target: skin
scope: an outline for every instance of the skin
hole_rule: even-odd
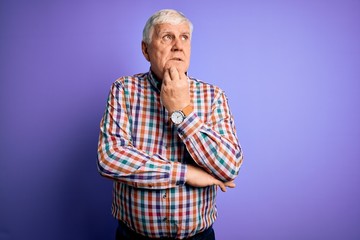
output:
[[[186,75],[190,62],[191,46],[189,25],[186,23],[175,25],[165,23],[154,26],[151,43],[147,44],[143,42],[142,45],[142,51],[146,59],[150,62],[152,71],[158,79],[162,80],[161,99],[164,106],[170,113],[177,110],[180,110],[190,104],[189,87],[188,80]]]
[[[189,25],[185,23],[175,25],[166,23],[162,23],[154,26],[151,42],[149,43],[142,42],[142,51],[146,60],[150,62],[152,71],[158,79],[162,81],[162,86],[160,95],[162,103],[169,113],[182,109],[191,103],[189,91],[189,83],[186,74],[189,68],[191,51],[191,38]],[[234,188],[236,184],[232,181],[228,182],[221,182],[201,168],[191,165],[187,165],[186,178],[186,183],[195,187],[203,187],[215,185],[219,186],[224,193],[227,187]]]

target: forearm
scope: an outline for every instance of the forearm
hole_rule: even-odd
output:
[[[107,139],[106,134],[101,133],[99,140],[98,151],[98,169],[101,175],[116,181],[119,181],[137,188],[162,189],[171,188],[185,183],[186,166],[179,163],[175,163],[162,158],[161,156],[156,154],[152,155],[149,155],[131,146],[125,146],[111,145]]]
[[[158,154],[149,152],[134,146],[131,133],[132,133],[131,117],[126,103],[129,102],[123,89],[122,82],[113,83],[108,99],[106,109],[100,124],[100,132],[98,146],[98,169],[101,175],[114,180],[122,182],[135,187],[144,188],[170,188],[180,184],[184,184],[186,167],[178,163],[174,163]]]
[[[189,153],[198,166],[202,167],[207,171],[211,173],[219,179],[223,181],[231,181],[236,177],[242,163],[242,152],[237,142],[232,142],[211,129],[203,123],[201,121],[196,115],[193,115],[191,121],[197,122],[189,129],[185,128],[183,129],[179,129],[179,135],[182,139]]]
[[[219,179],[226,182],[234,179],[237,175],[243,160],[242,151],[237,138],[234,121],[229,109],[225,95],[221,94],[214,102],[210,119],[209,117],[206,123],[194,112],[188,116],[188,118],[182,124],[178,126],[178,134],[183,141],[189,153],[198,166],[202,167],[208,172],[212,174]]]

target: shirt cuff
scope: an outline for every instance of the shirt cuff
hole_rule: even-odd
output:
[[[179,125],[178,126],[178,132],[180,136],[182,139],[186,139],[194,134],[201,128],[202,124],[202,122],[196,113],[193,112],[189,115],[188,115],[184,122]]]
[[[175,186],[184,185],[186,179],[185,179],[187,168],[185,164],[182,164],[178,162],[174,162],[173,164],[173,168],[171,172],[172,175],[171,178],[170,182],[171,186]]]

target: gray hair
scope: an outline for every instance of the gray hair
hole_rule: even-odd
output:
[[[188,23],[190,30],[190,37],[192,34],[193,26],[191,22],[188,18],[186,18],[184,14],[178,11],[170,9],[163,9],[153,14],[147,21],[143,30],[143,39],[142,39],[144,42],[149,44],[151,42],[152,36],[154,30],[154,26],[159,24],[166,23],[177,25],[183,23]]]

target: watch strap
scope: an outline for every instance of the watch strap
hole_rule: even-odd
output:
[[[185,116],[186,117],[192,112],[193,112],[194,109],[192,105],[190,104],[188,105],[184,108],[181,110]]]

